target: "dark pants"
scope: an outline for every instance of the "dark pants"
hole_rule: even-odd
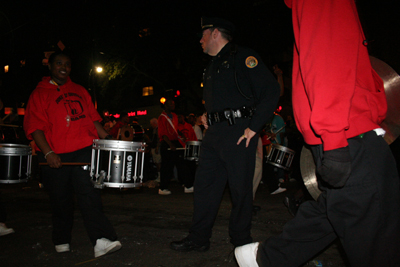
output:
[[[212,228],[219,209],[220,204],[227,183],[228,183],[231,195],[232,203],[232,207],[229,226],[229,234],[231,238],[231,243],[235,246],[239,246],[252,242],[250,231],[251,227],[253,197],[252,186],[255,164],[256,147],[258,140],[258,135],[253,137],[248,148],[245,147],[245,139],[239,146],[236,143],[247,127],[248,121],[238,121],[238,123],[232,126],[228,126],[227,122],[224,122],[210,126],[202,142],[201,151],[194,186],[194,212],[192,224],[188,238],[196,243],[200,245],[208,244],[212,233]]]
[[[77,197],[77,202],[83,218],[85,227],[91,242],[95,245],[97,239],[104,238],[114,241],[118,238],[113,227],[103,213],[102,208],[101,194],[100,190],[94,188],[89,176],[89,172],[84,170],[79,166],[64,166],[58,169],[53,169],[47,166],[42,168],[43,183],[50,196],[52,212],[53,228],[52,240],[55,245],[63,244],[71,242],[71,233],[73,225],[74,201],[74,191]],[[62,162],[90,162],[91,158],[91,148],[88,147],[71,153],[59,154],[61,158]],[[43,159],[42,153],[38,157]]]
[[[178,180],[182,183],[188,188],[193,186],[193,181],[194,177],[189,175],[188,171],[188,167],[186,163],[183,158],[184,154],[184,150],[174,150],[176,151],[169,150],[169,145],[164,141],[161,142],[160,150],[162,161],[161,160],[160,179],[160,190],[168,189],[169,184],[174,175],[174,167],[176,166],[178,174]],[[177,140],[171,142],[178,148],[182,148],[182,146]]]
[[[0,223],[5,223],[7,218],[7,214],[6,209],[2,202],[1,201],[1,191],[0,194]]]
[[[284,226],[283,233],[278,236],[270,238],[260,244],[258,249],[257,260],[259,266],[300,266],[330,244],[337,238],[339,238],[349,259],[351,266],[400,266],[400,238],[399,234],[400,218],[399,180],[391,151],[384,140],[372,131],[365,134],[363,138],[357,137],[348,140],[352,161],[352,173],[345,186],[340,189],[322,188],[323,191],[317,201],[307,201],[301,205],[295,217]],[[313,146],[312,151],[317,167],[321,164],[322,155],[320,146]]]

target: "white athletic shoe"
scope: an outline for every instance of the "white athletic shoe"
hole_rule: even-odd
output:
[[[256,259],[259,243],[260,242],[255,242],[257,243],[252,243],[248,244],[238,247],[235,248],[235,256],[239,266],[242,267],[259,267],[258,263],[257,263]]]
[[[0,223],[0,236],[2,236],[10,234],[15,232],[12,228],[8,228],[4,223]]]
[[[70,246],[68,243],[66,244],[55,245],[55,250],[59,253],[66,252],[70,251]]]
[[[184,187],[186,188],[184,188],[184,193],[193,193],[194,191],[194,187],[193,186],[189,188]]]
[[[286,191],[288,189],[284,188],[278,187],[279,188],[275,190],[275,191],[271,193],[271,195],[278,194]]]
[[[162,190],[160,189],[159,188],[158,194],[161,195],[170,195],[171,193],[171,191],[167,189]]]
[[[114,252],[118,250],[122,247],[121,243],[118,241],[111,241],[105,238],[100,238],[102,239],[97,239],[96,244],[94,248],[95,258],[105,255],[105,254]]]

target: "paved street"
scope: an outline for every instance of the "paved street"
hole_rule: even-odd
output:
[[[37,181],[31,181],[23,184],[0,184],[0,189],[2,200],[8,211],[8,226],[13,228],[17,232],[0,238],[0,266],[134,266],[159,267],[192,266],[201,267],[210,266],[237,266],[229,240],[228,231],[228,224],[231,205],[229,191],[226,190],[215,225],[211,242],[211,248],[207,253],[191,252],[183,253],[174,251],[169,248],[169,242],[184,238],[187,234],[191,221],[193,201],[193,194],[184,194],[183,189],[177,182],[173,182],[171,186],[172,195],[166,196],[157,195],[158,188],[151,188],[129,189],[123,191],[113,188],[104,188],[102,192],[104,211],[114,226],[123,246],[118,252],[95,259],[93,255],[93,250],[85,231],[80,213],[76,209],[71,252],[63,253],[56,253],[51,240],[51,217],[49,201],[45,190],[39,187]],[[281,231],[283,226],[291,217],[282,201],[286,193],[294,190],[295,182],[287,185],[288,191],[271,197],[265,185],[260,185],[256,198],[255,204],[263,208],[253,218],[252,236],[255,241],[260,241]],[[321,254],[308,262],[303,266],[345,266],[339,252],[339,247],[335,242]]]

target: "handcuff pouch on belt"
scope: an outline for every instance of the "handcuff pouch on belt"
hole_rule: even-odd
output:
[[[207,121],[209,126],[224,121],[228,121],[229,126],[236,124],[236,119],[239,118],[251,118],[254,113],[255,109],[256,108],[243,106],[242,108],[238,109],[229,109],[231,108],[226,109],[222,112],[218,112],[210,113],[207,114]]]

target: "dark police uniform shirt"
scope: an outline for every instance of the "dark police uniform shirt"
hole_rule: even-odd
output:
[[[205,108],[208,113],[221,112],[228,108],[234,109],[238,109],[244,106],[251,107],[255,106],[256,110],[251,120],[249,128],[257,133],[271,117],[278,103],[280,92],[279,84],[273,75],[264,64],[258,54],[254,51],[248,48],[241,47],[231,43],[227,43],[216,56],[214,56],[204,73],[203,82],[204,87],[203,98],[205,102]]]

